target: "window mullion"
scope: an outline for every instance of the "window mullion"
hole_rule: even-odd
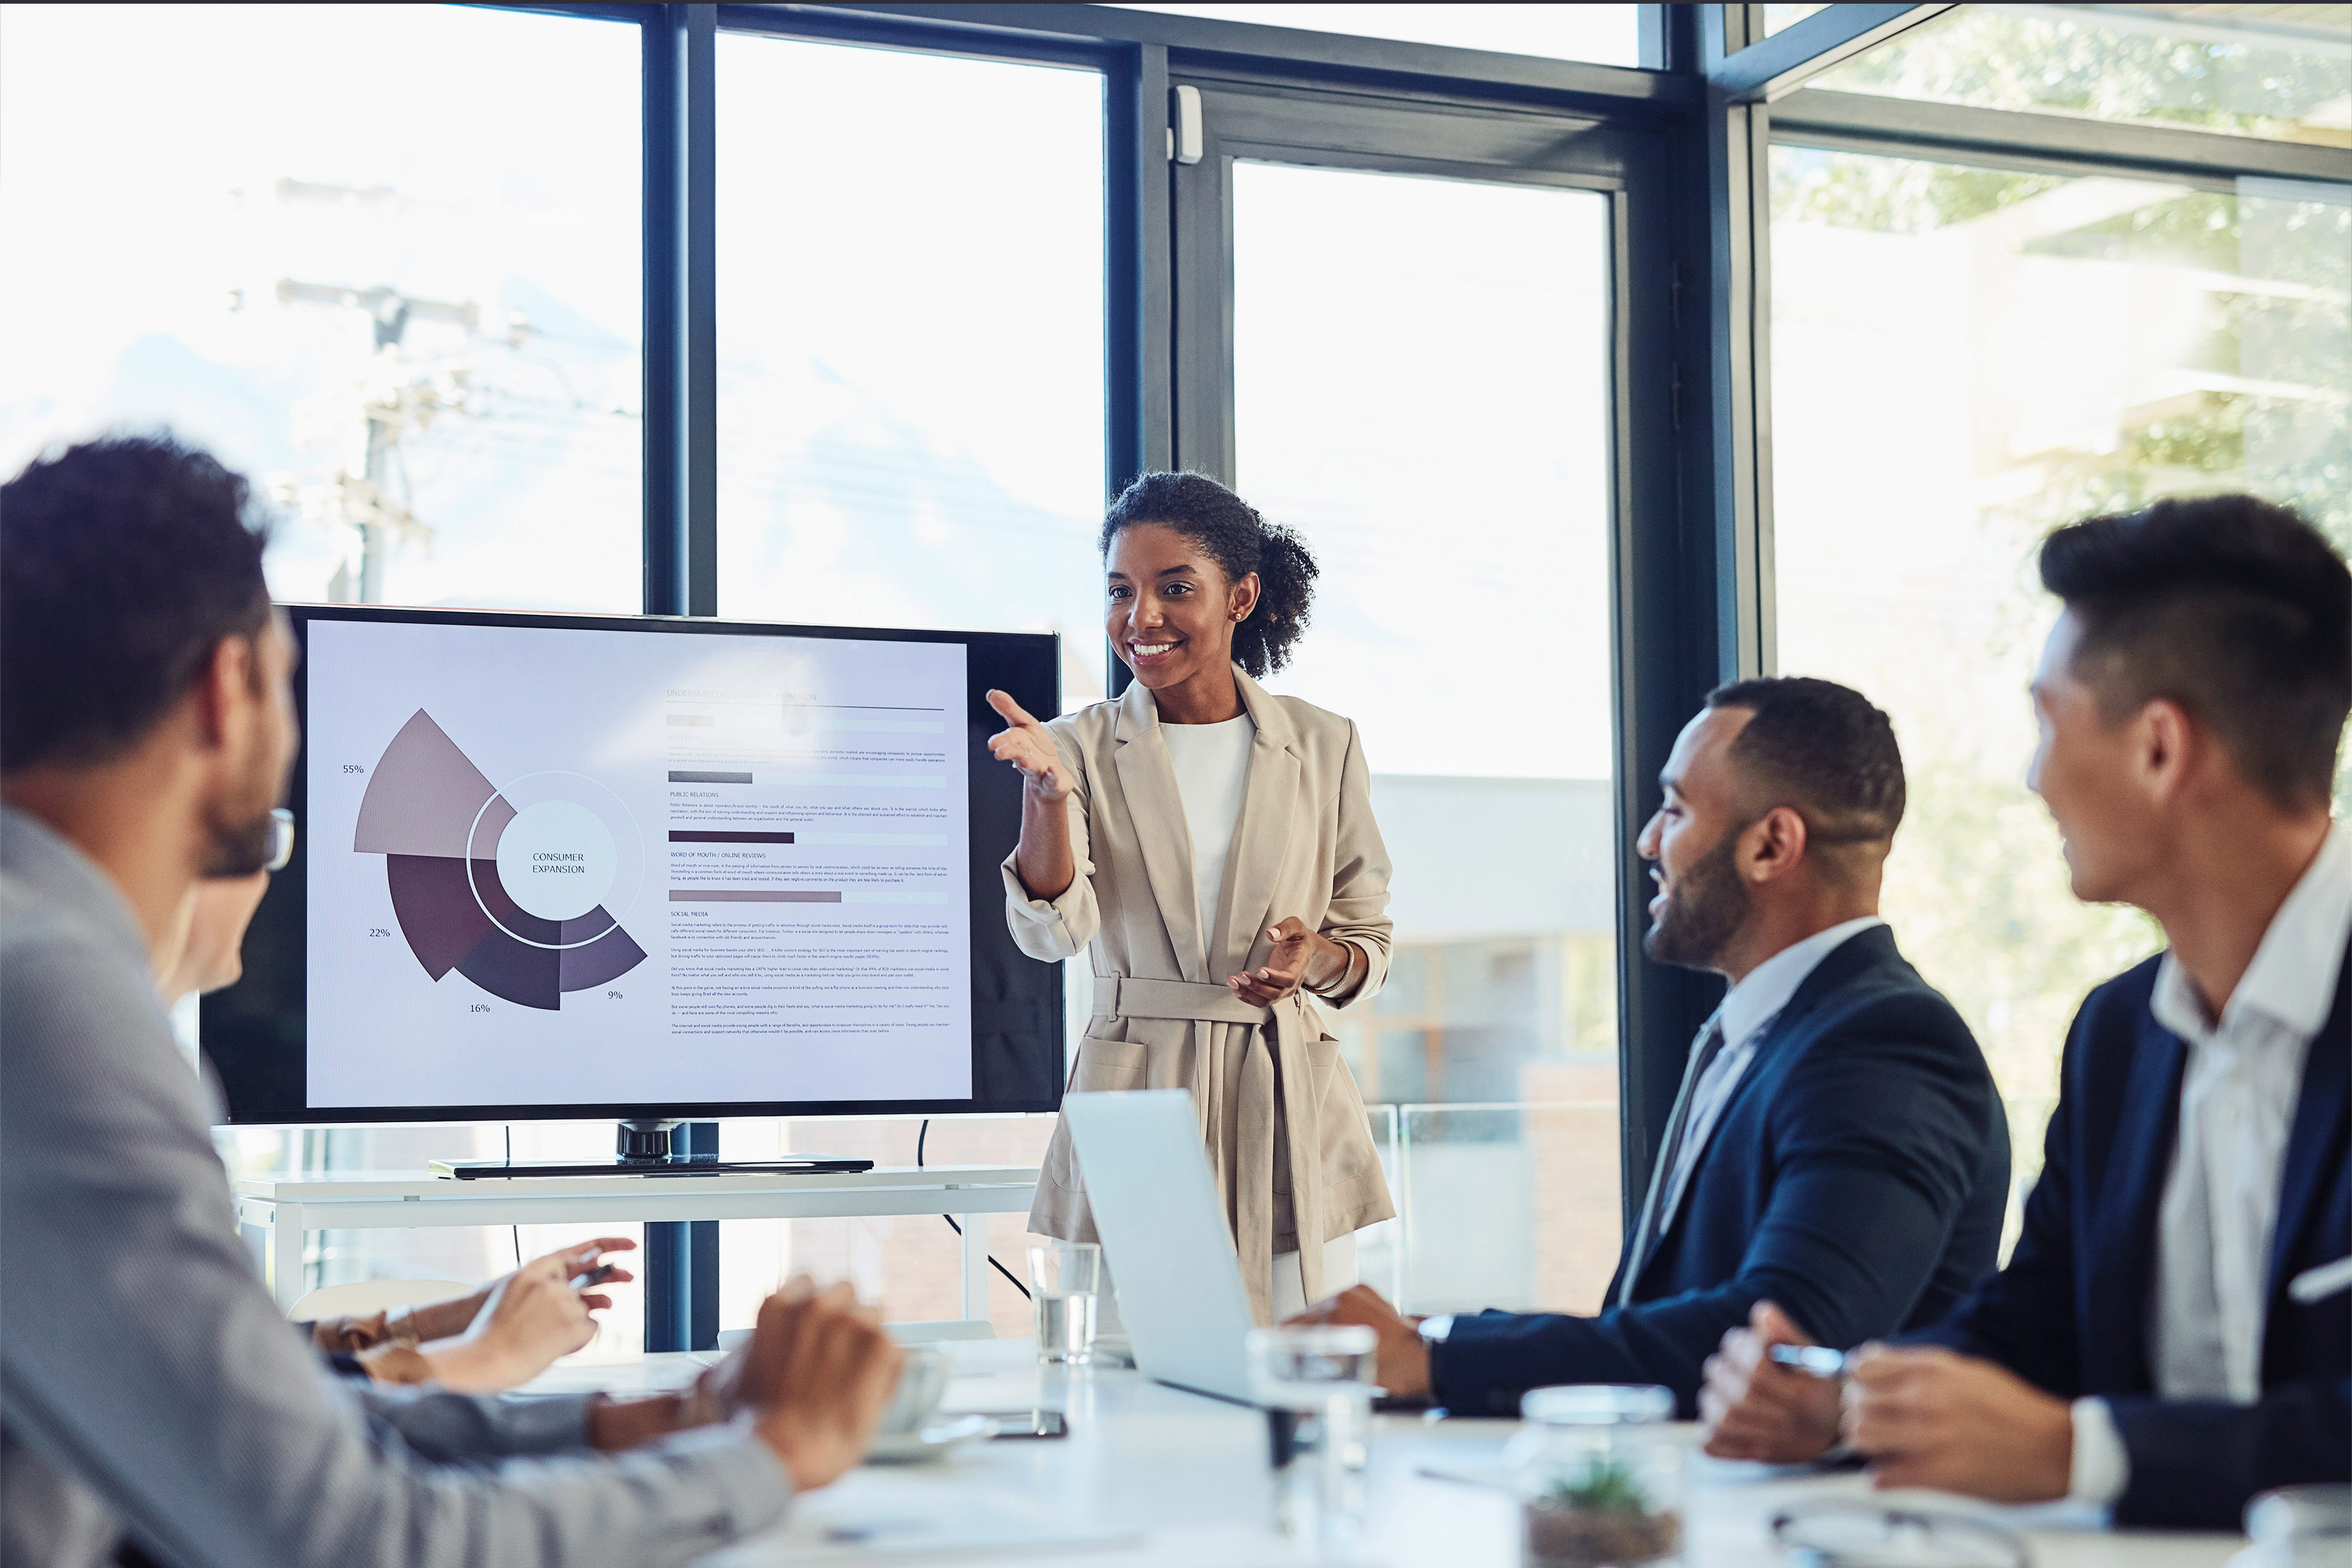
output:
[[[644,368],[645,609],[651,614],[716,615],[716,595],[715,58],[716,5],[669,5],[645,25],[645,235]]]

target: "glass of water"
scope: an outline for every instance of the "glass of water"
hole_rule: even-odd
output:
[[[1366,1479],[1377,1342],[1373,1330],[1354,1324],[1255,1329],[1248,1336],[1254,1397],[1267,1409],[1276,1482],[1276,1526],[1287,1536],[1329,1547],[1346,1547],[1360,1538],[1367,1513]]]
[[[1081,1366],[1090,1363],[1096,1333],[1097,1296],[1101,1273],[1101,1250],[1098,1244],[1054,1240],[1028,1247],[1028,1266],[1032,1287],[1040,1363]]]

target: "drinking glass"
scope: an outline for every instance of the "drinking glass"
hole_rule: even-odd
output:
[[[2352,1562],[2352,1487],[2338,1482],[2290,1486],[2262,1493],[2250,1502],[2244,1513],[2244,1527],[2254,1544],[2236,1560],[2252,1568],[2320,1568]]]
[[[1254,1396],[1267,1408],[1276,1487],[1276,1525],[1286,1535],[1328,1548],[1347,1545],[1360,1537],[1368,1508],[1365,1487],[1377,1337],[1372,1330],[1357,1324],[1255,1329],[1247,1339]]]
[[[1098,1244],[1054,1240],[1027,1248],[1040,1363],[1084,1366],[1091,1363],[1096,1332],[1097,1295],[1101,1267],[1101,1250]]]

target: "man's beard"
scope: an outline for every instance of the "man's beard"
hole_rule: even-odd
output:
[[[275,826],[271,808],[265,804],[251,815],[239,814],[226,820],[217,813],[210,825],[210,843],[202,875],[208,878],[236,878],[261,871],[270,864],[275,853]]]
[[[1675,879],[1663,910],[1643,940],[1643,952],[1654,960],[1684,967],[1708,969],[1748,918],[1750,897],[1733,863],[1739,832],[1728,829],[1715,847]]]

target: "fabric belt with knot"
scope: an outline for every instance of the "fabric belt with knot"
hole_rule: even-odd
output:
[[[1324,1187],[1318,1117],[1322,1098],[1315,1084],[1310,1052],[1320,1033],[1310,1026],[1303,994],[1295,991],[1272,1007],[1247,1003],[1226,985],[1097,974],[1094,1017],[1184,1021],[1192,1024],[1193,1049],[1192,1091],[1255,1315],[1261,1324],[1272,1321],[1272,1261],[1276,1238],[1274,1191],[1277,1073],[1287,1126],[1292,1208],[1305,1299],[1311,1303],[1323,1297]],[[1236,1061],[1216,1024],[1247,1026]],[[1230,1121],[1231,1139],[1215,1135]]]

